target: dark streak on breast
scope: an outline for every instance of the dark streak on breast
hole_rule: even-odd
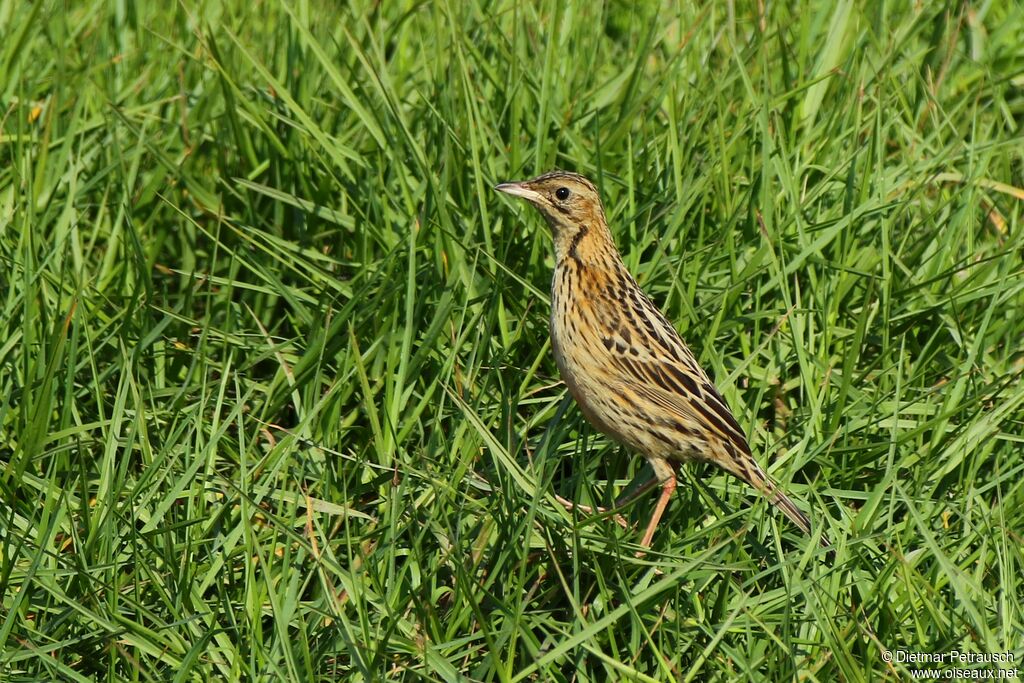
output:
[[[675,448],[676,444],[659,430],[652,429],[648,429],[644,430],[650,435],[669,446],[670,447]]]
[[[691,436],[693,432],[690,428],[687,427],[682,423],[678,421],[668,421],[667,425],[675,431],[685,436]]]
[[[581,225],[578,231],[573,235],[568,252],[568,255],[575,261],[579,262],[579,257],[577,253],[577,248],[582,239],[586,236],[589,231],[588,225]]]

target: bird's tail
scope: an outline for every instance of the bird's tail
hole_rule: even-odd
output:
[[[734,459],[735,469],[728,468],[735,474],[759,490],[797,526],[807,535],[812,535],[811,523],[808,516],[796,506],[792,500],[786,495],[756,463],[750,456],[738,461]],[[820,540],[821,547],[827,548],[831,546],[829,539],[822,533]]]

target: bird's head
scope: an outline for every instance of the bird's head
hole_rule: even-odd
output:
[[[555,245],[556,257],[559,261],[567,256],[577,258],[575,251],[586,236],[603,237],[608,235],[605,217],[598,191],[590,181],[578,174],[556,170],[526,181],[501,183],[494,189],[525,199],[535,206],[545,218],[551,230]]]

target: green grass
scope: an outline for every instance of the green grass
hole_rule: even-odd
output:
[[[7,680],[813,680],[907,680],[911,664],[884,662],[883,651],[1010,653],[1024,666],[1024,552],[1024,12],[1012,3],[680,3],[500,2],[28,3],[0,0],[0,678]],[[558,380],[547,335],[550,240],[536,213],[490,188],[558,166],[588,174],[599,186],[626,262],[715,376],[758,456],[836,543],[831,555],[804,538],[752,490],[710,468],[687,467],[648,557],[634,558],[640,531],[563,511],[553,495],[607,505],[644,469],[642,461],[588,428]],[[641,528],[653,497],[625,512]]]

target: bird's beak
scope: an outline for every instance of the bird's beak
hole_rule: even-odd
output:
[[[526,183],[508,182],[496,185],[494,189],[501,192],[520,197],[535,203],[542,200],[542,195],[526,186]]]

